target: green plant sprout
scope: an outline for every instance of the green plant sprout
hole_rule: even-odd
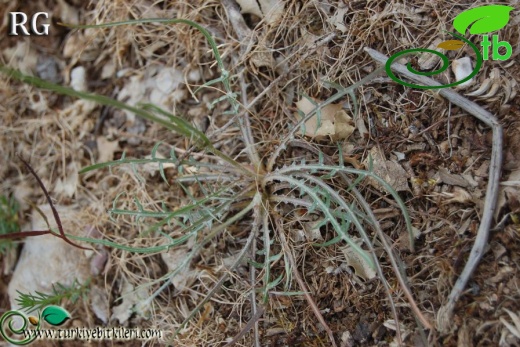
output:
[[[90,278],[82,284],[76,280],[69,286],[65,286],[60,283],[56,283],[53,287],[52,293],[49,294],[35,291],[35,294],[27,293],[23,293],[17,290],[19,296],[15,299],[19,306],[28,314],[37,310],[41,310],[47,306],[52,305],[59,305],[64,299],[68,300],[73,304],[80,299],[85,300],[90,288]]]
[[[121,159],[92,165],[81,170],[80,173],[103,169],[112,169],[120,165],[158,164],[161,177],[168,184],[164,170],[164,164],[174,164],[180,174],[175,182],[188,192],[188,185],[197,185],[203,197],[188,195],[192,202],[175,210],[146,210],[138,199],[134,198],[136,210],[117,208],[118,197],[114,200],[110,215],[131,215],[137,219],[154,218],[158,221],[149,226],[145,232],[164,237],[169,242],[163,245],[145,248],[134,248],[109,241],[66,235],[71,239],[100,244],[132,252],[147,253],[164,251],[183,244],[192,239],[197,241],[177,268],[147,285],[160,285],[146,301],[151,302],[171,284],[171,280],[208,244],[230,226],[245,218],[252,221],[248,238],[229,270],[233,271],[248,253],[254,256],[249,260],[251,281],[251,301],[253,316],[258,319],[273,291],[287,295],[305,295],[318,319],[324,323],[323,317],[305,288],[284,233],[283,224],[273,222],[285,217],[280,207],[286,204],[305,210],[306,214],[322,216],[321,225],[330,226],[337,236],[319,246],[328,246],[342,241],[355,251],[366,264],[376,271],[385,288],[395,321],[399,322],[390,289],[374,250],[374,243],[381,245],[386,252],[399,283],[420,325],[429,329],[430,325],[415,303],[399,261],[387,240],[369,205],[356,187],[366,176],[377,180],[397,202],[405,222],[412,251],[414,247],[414,237],[410,218],[404,203],[396,191],[386,182],[370,170],[358,170],[345,166],[340,155],[338,163],[295,137],[297,133],[314,114],[320,124],[322,107],[349,96],[355,101],[355,113],[359,112],[355,93],[356,89],[385,71],[383,66],[347,88],[329,82],[338,91],[325,101],[315,105],[313,111],[306,115],[282,138],[265,165],[259,158],[249,122],[248,109],[236,120],[241,132],[249,163],[238,162],[215,148],[209,138],[182,118],[152,105],[130,106],[105,96],[78,91],[29,76],[0,65],[0,71],[11,77],[44,89],[133,112],[139,116],[157,123],[189,140],[196,150],[209,152],[219,158],[220,162],[200,162],[189,156],[178,158],[170,147],[169,158],[159,158],[155,155],[159,147],[169,145],[158,142],[152,150],[150,159],[128,158],[124,155]],[[228,112],[238,116],[239,108],[250,106],[244,101],[240,103],[231,88],[231,75],[225,68],[213,38],[205,28],[189,20],[177,19],[146,19],[72,27],[77,28],[97,28],[144,23],[185,24],[194,27],[202,33],[210,45],[220,72],[220,77],[204,84],[196,90],[221,82],[225,93],[213,103],[228,101],[230,106]],[[316,160],[283,166],[279,164],[282,155],[288,147],[304,147],[316,153]],[[227,271],[179,326],[174,334],[177,335],[219,289],[229,275]],[[274,278],[270,270],[281,258],[285,260],[285,272]],[[175,239],[159,229],[166,224],[182,236]],[[204,167],[204,173],[186,173],[183,166]],[[342,180],[346,188],[340,192],[330,184],[332,179]],[[332,345],[336,344],[331,330],[324,324]],[[356,231],[364,241],[361,245],[353,240]],[[301,287],[295,291],[292,287],[294,277]],[[355,196],[354,201],[349,201],[344,197],[350,192]],[[397,339],[402,340],[397,322]],[[255,328],[255,338],[258,346],[258,333]],[[377,239],[371,236],[370,230],[375,232]],[[256,325],[248,322],[247,329]]]

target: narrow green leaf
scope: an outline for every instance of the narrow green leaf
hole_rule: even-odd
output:
[[[282,274],[279,276],[273,281],[267,284],[266,289],[268,291],[273,288],[277,286],[281,281],[283,278],[283,274]]]
[[[215,84],[223,81],[223,78],[221,77],[214,79],[207,82],[202,85],[195,90],[194,93],[196,93],[200,90],[206,87],[208,87]]]
[[[25,83],[33,85],[42,89],[49,90],[60,94],[78,98],[95,102],[101,105],[114,107],[123,110],[130,111],[143,118],[157,123],[168,129],[175,131],[185,136],[186,138],[194,140],[197,146],[204,148],[212,149],[213,147],[208,138],[200,131],[181,118],[172,116],[175,121],[174,123],[158,117],[141,108],[134,107],[114,99],[105,96],[92,93],[77,91],[71,88],[49,82],[33,76],[26,75],[19,71],[0,64],[0,71],[10,77]],[[162,112],[167,113],[161,110]]]
[[[269,263],[273,263],[277,261],[282,257],[283,253],[282,251],[281,253],[279,253],[275,255],[270,256],[268,260]]]
[[[313,246],[320,247],[327,247],[337,243],[343,240],[342,236],[341,235],[337,235],[337,236],[328,241],[327,241],[323,243],[314,243]]]
[[[257,262],[252,260],[253,259],[249,259],[248,262],[254,267],[258,269],[262,269],[264,266],[264,264],[262,263]]]

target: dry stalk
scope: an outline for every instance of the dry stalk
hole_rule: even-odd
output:
[[[258,321],[266,310],[262,306],[258,306],[256,302],[255,286],[256,282],[255,277],[254,266],[251,266],[251,303],[253,316],[233,339],[224,346],[225,347],[232,346],[248,332],[254,327],[254,347],[260,347]],[[254,210],[255,217],[254,218],[253,227],[244,250],[253,247],[251,254],[256,254],[256,239],[260,225],[262,225],[267,222],[267,218],[268,216],[261,203],[255,205]]]
[[[54,204],[48,192],[41,179],[30,165],[23,159],[21,155],[18,155],[19,158],[29,171],[35,178],[38,184],[42,190],[47,201],[50,207],[52,212],[59,231],[59,234],[54,233],[49,226],[49,230],[39,231],[28,231],[16,232],[0,235],[0,239],[13,239],[50,234],[62,239],[69,244],[77,248],[87,250],[91,250],[91,248],[84,247],[77,244],[71,241],[66,235],[63,228],[60,217]],[[33,205],[42,216],[48,225],[49,225],[46,217],[37,206]]]
[[[230,273],[232,272],[239,266],[247,252],[250,248],[258,232],[259,223],[257,218],[255,216],[255,220],[253,223],[252,230],[249,235],[244,246],[237,256],[233,264],[229,267],[206,295],[205,297],[196,307],[185,319],[181,324],[178,329],[179,330],[185,326],[193,317],[196,313],[200,311],[205,304],[212,298],[215,293],[221,289],[223,284],[227,279]],[[259,214],[257,206],[255,207],[255,215]],[[253,311],[256,313],[256,305]]]
[[[437,315],[437,327],[440,332],[448,332],[453,328],[452,319],[454,308],[472,274],[478,265],[483,254],[489,236],[489,232],[495,209],[499,190],[499,180],[501,172],[503,139],[503,132],[502,127],[496,118],[492,114],[473,102],[461,96],[457,93],[447,87],[446,89],[439,89],[438,93],[454,104],[460,107],[484,123],[492,129],[493,134],[491,156],[489,171],[489,178],[484,205],[484,209],[477,235],[468,260],[461,274],[455,284],[448,298],[448,302],[440,308]],[[402,64],[394,63],[390,68],[411,80],[422,85],[433,86],[439,86],[439,83],[427,77],[413,74]],[[382,64],[386,64],[388,58],[375,50],[366,47],[365,50],[372,58]]]
[[[245,326],[231,341],[227,343],[224,347],[228,347],[232,346],[250,330],[260,318],[263,314],[264,313],[264,309],[260,306],[258,310],[248,322]]]

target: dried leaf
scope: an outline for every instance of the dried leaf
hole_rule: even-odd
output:
[[[520,200],[520,168],[511,172],[507,177],[506,181],[502,182],[499,191],[497,202],[497,207],[495,213],[495,218],[498,218],[498,216],[501,211],[505,206],[509,206],[511,201],[515,202]]]
[[[365,280],[369,280],[376,277],[376,272],[364,258],[359,255],[354,249],[348,246],[341,249],[345,256],[347,265],[352,267],[356,275]]]
[[[470,327],[464,321],[464,323],[459,329],[457,336],[457,347],[469,347],[473,346],[473,342],[472,335],[473,335],[470,331]]]
[[[276,62],[274,58],[270,49],[266,47],[264,43],[259,43],[253,52],[251,52],[251,56],[250,60],[252,64],[258,68],[261,67],[267,67],[273,70],[276,66]]]
[[[129,78],[125,85],[118,94],[117,99],[124,102],[129,105],[135,106],[141,103],[151,103],[165,110],[172,110],[174,104],[183,100],[187,95],[187,90],[183,87],[184,81],[183,72],[173,67],[159,66],[151,66],[142,73],[137,73]],[[125,110],[127,120],[132,124],[135,120],[135,114]]]
[[[108,323],[109,316],[110,310],[109,306],[110,306],[108,295],[106,291],[102,289],[98,286],[94,285],[89,292],[90,304],[93,312],[97,318],[101,320],[104,324]]]
[[[512,320],[514,324],[515,325],[511,324],[504,319],[506,318],[500,317],[500,320],[513,335],[519,339],[520,339],[520,318],[517,314],[505,308],[503,309],[508,313]]]
[[[334,25],[336,29],[344,33],[347,31],[347,27],[345,26],[344,19],[345,14],[348,12],[348,8],[345,4],[343,8],[341,4],[337,9],[335,14],[326,21],[333,25]]]
[[[409,189],[407,180],[409,175],[403,167],[397,162],[389,160],[385,160],[384,156],[377,147],[373,147],[370,152],[370,155],[372,159],[373,171],[375,174],[387,182],[395,191],[408,191]],[[381,191],[387,190],[379,182],[371,178],[367,178],[368,182],[374,187]],[[364,161],[365,167],[369,167],[369,157]]]
[[[473,198],[469,192],[464,189],[460,187],[454,186],[452,193],[444,192],[440,195],[449,198],[445,200],[444,199],[443,204],[459,203],[464,204],[472,204],[474,203]]]
[[[181,292],[190,287],[190,286],[196,278],[199,271],[192,270],[188,264],[180,270],[171,280],[171,282],[175,288],[175,293],[177,294]],[[187,247],[178,247],[170,249],[168,252],[161,253],[161,257],[167,266],[170,272],[176,270],[183,261],[188,255],[189,251],[188,251]]]
[[[439,172],[439,176],[443,183],[450,185],[460,186],[465,188],[470,186],[470,184],[462,175],[454,174],[449,173],[447,169],[441,167],[438,171]]]
[[[99,151],[99,157],[98,161],[101,162],[105,162],[112,161],[114,157],[114,153],[119,150],[120,150],[118,141],[108,141],[104,136],[100,136],[96,139],[97,145],[97,147]]]
[[[134,290],[134,286],[125,279],[123,277],[123,282],[124,282],[120,297],[121,297],[122,301],[120,305],[113,307],[110,320],[118,320],[119,324],[125,324],[135,311],[137,315],[142,317],[149,308],[149,301],[147,300],[150,296],[150,294],[146,288],[140,286],[140,289]]]
[[[305,135],[319,140],[329,135],[334,140],[348,139],[355,129],[352,118],[343,110],[341,104],[331,104],[322,108],[321,111],[320,125],[318,128],[318,118],[317,114],[310,118],[305,124]],[[297,108],[305,115],[309,114],[315,107],[311,101],[306,98],[303,98],[296,103]],[[297,114],[298,119],[301,117]]]
[[[147,172],[153,177],[160,170],[160,166],[159,163],[151,162],[150,163],[146,163],[142,165],[142,169]],[[162,166],[163,170],[170,168],[175,168],[175,164],[172,162],[170,163],[163,163]],[[165,159],[167,158],[158,151],[156,151],[155,156],[155,158],[161,159]],[[150,155],[145,156],[146,159],[150,159],[153,157]]]
[[[24,74],[33,75],[33,71],[36,69],[38,53],[33,49],[29,43],[29,41],[19,40],[16,45],[16,47],[10,48],[5,49],[2,53],[5,59],[5,61],[9,62],[10,67],[17,69],[24,73]]]
[[[76,25],[80,23],[79,18],[79,12],[77,8],[68,4],[65,0],[58,0],[59,16],[62,22],[69,24],[71,24]]]
[[[283,15],[284,11],[284,5],[283,1],[279,0],[237,0],[237,2],[241,8],[241,13],[253,14],[263,19],[265,19],[268,24],[273,24]]]
[[[307,241],[322,240],[323,238],[320,231],[320,226],[324,219],[325,218],[320,218],[319,220],[305,223],[303,224],[304,226],[303,230],[304,232],[305,238]]]

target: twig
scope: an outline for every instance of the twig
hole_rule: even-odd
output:
[[[14,233],[10,233],[5,235],[0,236],[0,239],[3,238],[11,239],[28,237],[33,236],[39,236],[49,234],[56,236],[62,239],[66,242],[73,246],[81,249],[90,250],[90,248],[84,247],[76,244],[69,239],[64,232],[62,225],[61,220],[49,194],[40,178],[29,164],[19,154],[18,156],[19,158],[29,171],[36,179],[46,198],[49,204],[51,209],[59,231],[59,235],[51,231],[49,225],[49,230],[43,231],[27,231]]]
[[[241,45],[241,51],[244,56],[251,49],[255,42],[252,35],[252,30],[248,28],[237,4],[234,0],[222,0],[222,4],[225,8],[226,12]],[[245,143],[247,152],[251,162],[257,171],[261,171],[261,161],[257,151],[251,131],[251,127],[248,112],[244,112],[238,119],[238,124],[242,134],[242,138]],[[241,87],[242,103],[244,107],[247,111],[250,107],[247,100],[247,85],[244,78],[244,74],[240,73],[239,75]],[[249,41],[247,45],[245,43]],[[237,64],[236,61],[233,63]]]
[[[41,231],[30,231],[14,232],[0,235],[0,239],[10,239],[10,240],[28,237],[45,235],[50,234],[52,234],[56,236],[61,238],[61,236],[56,234],[49,230],[45,230]]]
[[[499,180],[501,172],[503,139],[503,130],[497,119],[492,114],[473,102],[468,100],[452,90],[448,88],[444,89],[439,89],[438,93],[454,104],[460,107],[484,123],[492,129],[493,135],[488,184],[484,204],[482,217],[478,232],[467,263],[461,274],[455,284],[448,298],[448,302],[440,308],[437,317],[437,327],[440,332],[448,332],[453,326],[452,321],[453,311],[457,302],[461,295],[469,279],[479,263],[484,251],[489,235],[489,231],[496,206],[499,189]],[[439,83],[427,77],[413,74],[402,64],[395,63],[391,65],[391,69],[403,75],[413,81],[426,86],[439,86]],[[384,55],[370,48],[365,48],[365,51],[375,60],[382,64],[386,64],[388,58]]]
[[[259,307],[258,310],[248,322],[244,328],[229,342],[225,345],[224,346],[224,347],[228,347],[232,346],[249,331],[263,314],[265,310],[261,307]]]
[[[251,129],[251,125],[248,112],[245,112],[242,117],[238,117],[238,123],[242,134],[242,138],[245,144],[246,148],[250,161],[256,169],[256,172],[263,172],[263,165],[257,150]],[[250,107],[247,100],[247,85],[244,78],[244,74],[240,74],[239,80],[240,79],[242,99],[243,105],[247,111]]]
[[[255,285],[255,276],[254,270],[251,271],[251,304],[253,316],[235,337],[223,347],[232,346],[248,332],[254,327],[254,347],[260,347],[258,321],[265,311],[265,310],[262,306],[258,306],[256,302]],[[248,243],[252,244],[252,255],[256,254],[256,238],[258,235],[260,225],[263,225],[268,222],[265,220],[268,216],[260,200],[254,207],[254,219],[251,234],[248,238]],[[255,269],[252,265],[251,269]],[[249,242],[250,238],[251,242]]]

